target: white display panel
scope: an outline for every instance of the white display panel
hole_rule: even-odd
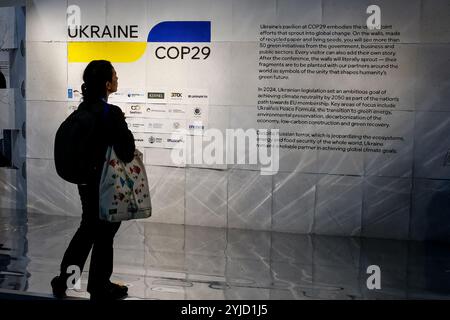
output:
[[[0,129],[14,129],[16,125],[15,124],[15,111],[14,106],[15,106],[14,102],[15,90],[13,89],[0,89]],[[1,135],[0,138],[1,140]]]
[[[51,160],[52,133],[65,115],[73,111],[81,100],[82,73],[88,62],[86,52],[92,49],[92,59],[110,59],[119,77],[119,90],[107,100],[121,108],[138,147],[144,154],[144,162],[153,169],[152,176],[160,182],[166,174],[177,171],[166,190],[176,190],[176,205],[164,205],[165,197],[159,192],[157,221],[218,226],[243,228],[338,235],[363,235],[399,238],[415,236],[399,224],[409,224],[410,212],[415,208],[405,194],[415,194],[414,179],[450,179],[448,110],[449,106],[449,61],[448,6],[446,1],[415,1],[304,0],[189,0],[185,1],[133,0],[72,1],[81,9],[81,24],[100,27],[136,26],[137,37],[95,37],[68,37],[65,2],[39,0],[28,3],[27,20],[28,36],[27,126],[35,137],[29,137],[28,156]],[[279,162],[271,177],[261,176],[261,163],[175,163],[173,151],[181,151],[197,137],[210,138],[212,128],[226,137],[226,129],[237,130],[278,129],[282,140],[279,151]],[[373,3],[381,8],[381,30],[368,30],[366,9]],[[209,23],[209,36],[200,41],[200,27],[190,35],[177,33],[185,22]],[[397,209],[383,217],[387,208],[377,202],[386,197],[388,203],[399,204]],[[420,209],[412,221],[426,220],[427,211]],[[210,144],[204,139],[194,154],[201,154]],[[225,154],[236,152],[225,142],[220,151]],[[258,152],[250,148],[241,151],[247,159]],[[178,34],[171,39],[157,33],[159,27],[168,34]],[[50,114],[50,105],[58,106],[62,109]],[[172,209],[176,212],[165,220],[164,215]],[[400,191],[391,197],[387,195],[394,189]],[[396,232],[382,232],[390,228],[398,228]]]
[[[27,109],[27,120],[26,124],[27,138],[27,157],[34,159],[53,159],[54,145],[55,135],[60,123],[66,118],[69,112],[67,108],[66,102],[34,101],[29,101]]]
[[[6,49],[5,51],[0,51],[0,73],[1,73],[3,77],[5,82],[5,86],[1,88],[4,88],[2,89],[9,88],[10,88],[10,60],[9,53]]]
[[[15,12],[15,7],[10,7],[8,8],[0,8],[0,49],[8,49],[17,48],[17,42]]]
[[[56,101],[65,101],[67,96],[67,80],[68,74],[67,51],[67,47],[66,43],[58,42],[28,42],[26,59],[27,67],[27,100]]]

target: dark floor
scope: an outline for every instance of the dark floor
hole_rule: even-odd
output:
[[[113,280],[129,286],[130,299],[365,299],[450,299],[450,244],[429,243],[357,238],[299,235],[282,233],[176,225],[131,221],[122,224],[115,241],[115,262]],[[46,295],[50,293],[50,280],[57,272],[61,258],[80,221],[75,218],[28,213],[17,211],[0,210],[0,289],[16,290]],[[367,289],[368,265],[380,266],[381,275],[380,279],[381,289]],[[71,297],[90,297],[86,291],[87,269],[82,276],[81,289],[68,291]]]

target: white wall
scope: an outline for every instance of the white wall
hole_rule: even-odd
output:
[[[69,112],[66,96],[67,86],[81,83],[80,76],[85,64],[67,63],[66,8],[68,4],[77,4],[82,9],[82,24],[136,24],[146,32],[158,22],[172,20],[207,20],[212,22],[211,58],[202,64],[185,61],[166,62],[156,61],[148,49],[144,57],[132,64],[115,64],[119,74],[119,85],[123,87],[187,87],[206,88],[209,93],[208,126],[223,131],[227,128],[256,128],[255,113],[255,95],[257,86],[258,32],[260,23],[311,23],[342,24],[363,23],[366,16],[362,13],[369,4],[381,5],[383,23],[393,23],[402,33],[403,42],[397,48],[402,60],[401,69],[390,77],[360,81],[350,78],[304,77],[301,83],[286,83],[290,86],[313,84],[323,88],[346,85],[362,88],[387,87],[402,99],[402,105],[391,118],[391,134],[405,136],[405,142],[395,156],[317,152],[281,152],[280,172],[272,176],[261,176],[256,166],[170,166],[168,150],[151,148],[144,150],[155,213],[150,221],[220,227],[271,230],[287,232],[403,239],[425,239],[448,234],[449,229],[425,227],[449,223],[438,211],[446,205],[450,175],[450,167],[443,165],[445,156],[450,149],[450,61],[450,3],[444,0],[348,1],[326,0],[321,1],[267,0],[171,0],[90,1],[28,0],[27,5],[27,123],[28,207],[30,211],[52,214],[79,216],[81,211],[75,188],[58,177],[54,169],[52,149],[55,131]]]

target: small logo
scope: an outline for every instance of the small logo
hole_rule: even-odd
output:
[[[169,109],[169,113],[172,113],[183,114],[186,112],[182,109]]]
[[[140,106],[138,105],[133,105],[129,108],[131,108],[131,110],[135,111],[139,111],[140,110]]]
[[[148,92],[147,96],[149,100],[150,99],[164,99],[165,95],[163,92]]]
[[[176,92],[172,92],[171,94],[171,98],[174,99],[182,99],[182,93]]]
[[[146,110],[147,112],[151,112],[151,108],[149,106]]]
[[[128,93],[128,97],[142,97],[143,95],[144,94],[136,93]]]
[[[163,141],[161,137],[157,137],[155,138],[154,136],[150,136],[148,140],[149,143],[151,144],[158,143],[162,143]]]
[[[167,141],[169,143],[179,143],[183,142],[183,139],[181,138],[176,139],[170,138],[168,138]]]
[[[204,129],[204,125],[190,124],[189,127],[189,129],[202,129],[202,130]]]
[[[194,115],[196,116],[200,116],[202,114],[201,109],[202,108],[196,107],[194,110]]]
[[[148,123],[148,128],[158,129],[162,129],[163,127],[163,123],[159,122],[156,122],[152,123]]]
[[[209,97],[206,95],[202,95],[190,94],[189,93],[188,98],[193,99],[204,99]]]

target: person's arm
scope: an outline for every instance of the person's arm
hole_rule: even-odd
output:
[[[125,162],[130,162],[134,159],[135,145],[134,137],[132,133],[128,128],[124,115],[122,111],[119,107],[110,104],[110,116],[112,127],[111,126],[112,137],[111,135],[112,141],[111,142],[117,155],[119,159]]]

